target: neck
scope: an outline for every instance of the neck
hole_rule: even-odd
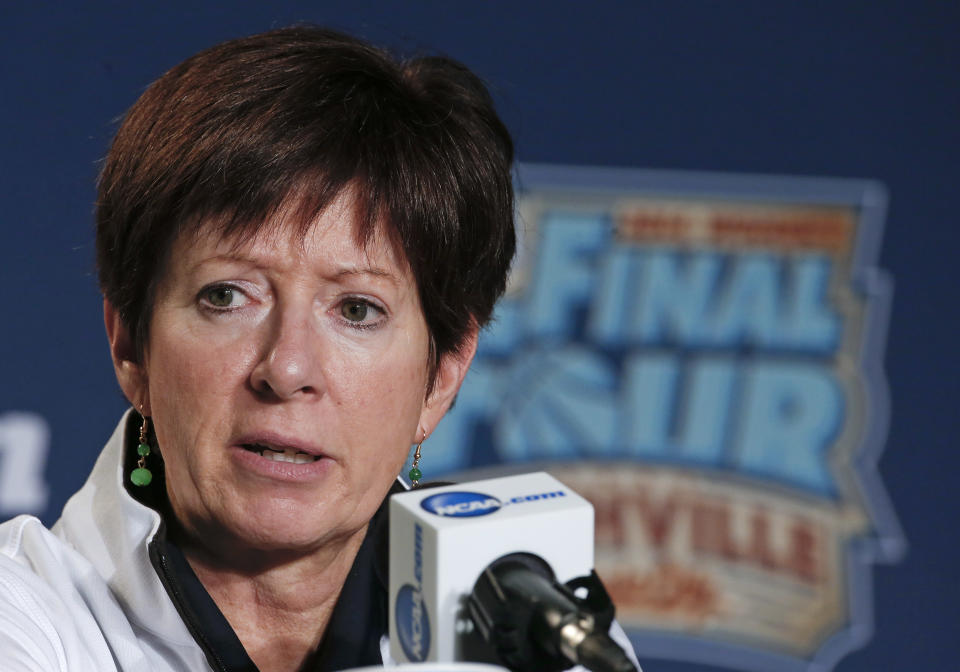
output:
[[[329,543],[306,554],[216,553],[196,540],[184,539],[183,551],[194,572],[228,621],[260,672],[291,672],[300,669],[322,638],[342,588],[366,533],[366,525],[348,538]]]

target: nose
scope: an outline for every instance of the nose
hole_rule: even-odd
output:
[[[277,310],[275,317],[267,326],[268,332],[258,360],[250,375],[250,386],[262,397],[275,400],[285,400],[307,395],[320,394],[323,389],[323,375],[318,356],[319,339],[311,323],[312,311],[291,308]]]

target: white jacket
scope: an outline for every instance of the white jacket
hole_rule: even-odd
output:
[[[126,415],[101,453],[86,484],[66,503],[60,520],[48,531],[36,517],[20,516],[0,525],[0,672],[106,672],[113,671],[135,672],[200,671],[213,669],[175,607],[149,557],[149,545],[161,527],[161,515],[130,497],[123,485],[123,441]],[[394,665],[385,635],[379,645],[385,667]],[[610,632],[633,655],[623,630],[616,623]]]

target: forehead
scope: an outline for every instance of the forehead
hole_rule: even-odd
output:
[[[262,260],[281,267],[296,264],[308,264],[322,270],[333,269],[341,270],[358,269],[400,280],[412,280],[411,270],[401,247],[388,224],[381,219],[366,221],[351,192],[345,190],[317,213],[303,207],[303,201],[290,198],[272,214],[259,221],[240,224],[220,218],[208,218],[199,222],[192,230],[183,232],[175,241],[173,259],[190,259],[194,264],[212,258]]]

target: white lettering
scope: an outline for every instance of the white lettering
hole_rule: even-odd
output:
[[[38,415],[24,412],[9,412],[0,417],[0,518],[22,513],[41,513],[46,507],[50,491],[43,477],[49,446],[49,428],[45,419]]]
[[[479,510],[484,510],[499,507],[501,504],[496,498],[490,498],[486,500],[478,500],[467,502],[463,502],[436,507],[436,513],[445,516],[463,514]]]
[[[417,659],[422,659],[423,637],[422,610],[422,593],[419,587],[412,594],[411,622],[412,628],[412,640],[411,647]]]

